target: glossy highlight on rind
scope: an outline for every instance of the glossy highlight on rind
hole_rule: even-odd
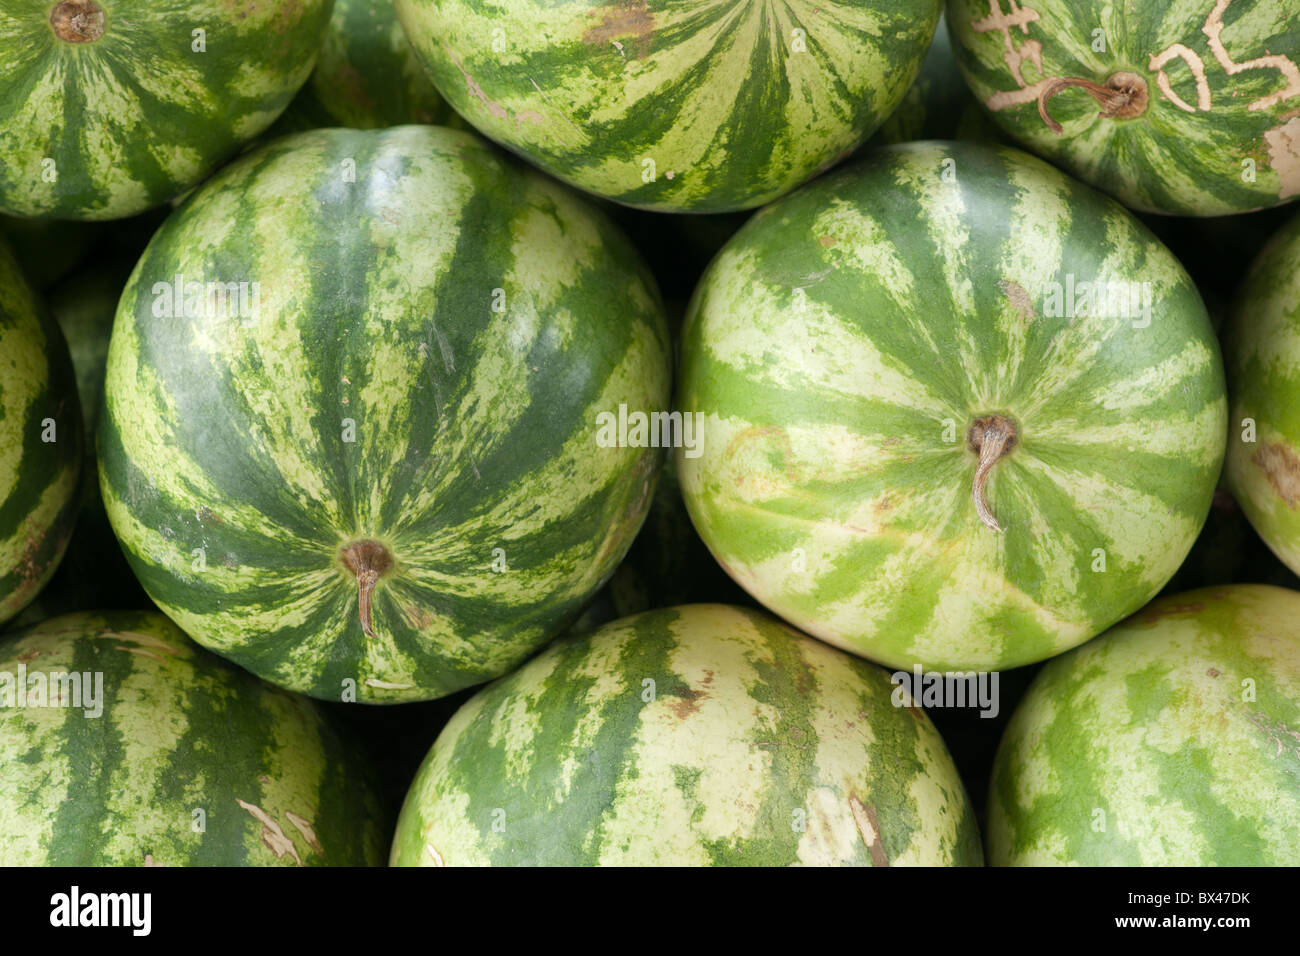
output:
[[[1235,585],[1202,589],[1162,598],[1096,640],[1049,663],[1037,677],[1007,727],[996,759],[990,791],[986,841],[990,865],[1177,866],[1300,866],[1300,632],[1300,592],[1262,585]]]
[[[607,625],[593,634],[565,639],[465,703],[442,732],[413,783],[399,821],[390,863],[405,866],[508,865],[980,865],[981,853],[973,811],[944,743],[923,711],[897,689],[881,669],[805,637],[759,612],[718,605],[692,605],[643,613]]]
[[[368,767],[307,699],[274,689],[198,648],[160,613],[117,611],[63,615],[7,638],[0,658],[0,864],[6,866],[380,866],[387,830]]]
[[[807,633],[893,667],[1004,669],[1045,659],[1096,635],[1149,600],[1175,572],[1205,520],[1225,449],[1226,404],[1220,351],[1194,284],[1168,250],[1119,205],[1018,150],[972,144],[924,142],[876,150],[855,166],[820,180],[755,215],[714,260],[697,289],[682,335],[677,407],[695,418],[703,454],[677,457],[683,495],[700,536],[733,578],[770,609]],[[1014,426],[1015,445],[991,466],[981,489],[971,428],[991,416]],[[1084,283],[1133,293],[1087,309],[1078,295]],[[982,520],[975,500],[983,494],[998,531]],[[1149,315],[1140,308],[1143,287],[1151,293]]]
[[[51,19],[52,3],[39,0],[0,0],[0,211],[20,216],[88,220],[120,219],[165,202],[195,184],[275,120],[310,74],[329,18],[332,0],[297,0],[291,3],[215,2],[211,0],[97,0],[103,16],[102,34],[90,41],[62,39]]]
[[[1032,150],[1136,210],[1187,216],[1219,216],[1276,205],[1300,196],[1300,6],[1292,0],[1167,0],[1159,4],[1097,3],[1087,0],[950,0],[946,16],[958,62],[971,89],[999,127]],[[1088,85],[1098,89],[1118,84],[1134,94],[1102,102],[1085,92]]]
[[[70,539],[77,510],[78,475],[83,453],[82,428],[75,377],[64,336],[23,276],[6,242],[0,238],[0,625],[16,615],[31,601],[56,570]]]
[[[397,0],[396,9],[408,36],[441,94],[477,129],[570,184],[628,205],[664,211],[723,212],[756,207],[789,191],[852,151],[894,110],[916,75],[941,13],[939,0],[794,0],[757,4],[742,0],[599,2],[592,0],[512,0],[488,5],[462,0]]]
[[[325,699],[394,702],[438,697],[506,673],[563,630],[614,570],[650,507],[660,452],[654,447],[601,447],[597,415],[620,408],[661,411],[669,401],[669,346],[659,293],[631,245],[607,220],[570,191],[515,163],[470,133],[408,125],[381,131],[322,130],[279,139],[228,167],[187,201],[156,234],[123,294],[114,326],[99,436],[101,487],[110,519],[136,574],[155,603],[197,640],[272,682]],[[371,597],[372,638],[362,630],[359,579],[343,556],[357,542],[372,542],[389,556]],[[222,314],[212,282],[247,290],[248,314]],[[177,287],[201,283],[192,315],[173,314]]]

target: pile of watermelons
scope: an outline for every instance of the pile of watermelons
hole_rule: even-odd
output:
[[[1298,0],[1176,0],[1138,5],[1056,0],[948,0],[879,0],[294,0],[0,0],[0,613],[0,864],[1300,864],[1300,217],[1300,10]]]

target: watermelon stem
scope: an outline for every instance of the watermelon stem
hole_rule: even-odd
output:
[[[1048,127],[1058,135],[1062,135],[1064,131],[1062,126],[1049,115],[1047,108],[1048,101],[1057,94],[1068,88],[1077,87],[1091,95],[1102,107],[1099,115],[1106,118],[1127,119],[1141,115],[1147,108],[1149,96],[1147,83],[1141,76],[1130,72],[1119,72],[1109,77],[1104,85],[1078,77],[1055,78],[1043,87],[1038,98],[1038,109],[1041,117]]]
[[[64,0],[53,8],[50,15],[50,24],[55,35],[65,42],[74,43],[88,43],[98,41],[105,33],[105,15],[103,9],[93,0]]]
[[[358,587],[358,611],[364,634],[371,639],[375,636],[372,620],[372,599],[374,590],[381,576],[393,566],[392,556],[382,544],[374,540],[363,539],[344,546],[340,551],[340,556],[347,569],[355,576]]]
[[[1009,418],[999,415],[991,415],[976,419],[972,424],[968,433],[968,443],[979,459],[974,478],[972,494],[977,513],[983,523],[994,532],[1000,533],[1004,530],[992,513],[987,500],[986,491],[987,479],[994,465],[1014,448],[1018,438],[1014,423]]]

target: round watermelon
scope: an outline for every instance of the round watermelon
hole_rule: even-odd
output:
[[[21,274],[7,244],[0,238],[0,625],[12,617],[31,601],[55,571],[68,544],[77,510],[78,474],[84,449],[75,378],[66,343],[44,304],[39,301]]]
[[[148,247],[122,296],[111,340],[99,441],[101,487],[111,522],[149,597],[194,638],[276,684],[324,698],[383,702],[434,698],[506,673],[559,633],[612,573],[637,532],[651,500],[660,453],[647,434],[608,435],[604,415],[663,412],[669,401],[669,345],[658,292],[627,240],[603,217],[563,187],[512,162],[471,134],[430,125],[373,131],[321,130],[279,139],[221,171],[169,218]]]
[[[923,60],[918,74],[900,103],[869,140],[867,147],[930,139],[997,140],[997,131],[969,90],[955,60],[948,31],[942,16],[931,45]]]
[[[1231,321],[1224,334],[1231,400],[1226,471],[1227,482],[1253,527],[1279,558],[1294,572],[1300,575],[1300,218],[1296,218],[1280,231],[1261,252],[1238,295]]]
[[[1300,5],[1293,0],[1171,0],[1158,4],[1099,4],[1086,0],[950,0],[947,17],[960,67],[976,97],[1002,129],[1021,143],[1135,209],[1187,216],[1224,215],[1282,203],[1300,195]]]
[[[167,2],[140,3],[129,0],[0,0],[0,175],[0,210],[18,215],[87,220],[118,219],[158,205],[195,184],[275,120],[310,74],[330,14],[330,0],[297,0],[293,3]]]
[[[157,612],[76,613],[54,618],[5,641],[0,666],[0,865],[119,866],[375,865],[382,862],[386,830],[367,767],[306,699],[276,690],[197,648],[167,619]]]
[[[942,740],[922,710],[879,669],[794,632],[764,615],[721,605],[694,605],[623,618],[592,634],[564,640],[468,701],[445,727],[416,776],[401,813],[391,855],[393,865],[908,865],[979,865],[979,836],[967,796]]]
[[[664,211],[721,212],[756,207],[784,194],[855,148],[894,110],[915,77],[935,29],[942,5],[938,0],[840,0],[822,5],[704,4],[657,1],[630,4],[581,0],[512,0],[487,6],[472,0],[396,0],[397,13],[414,48],[441,93],[469,123],[564,181],[625,204]]]
[[[1099,639],[1049,663],[1037,677],[1009,724],[996,757],[989,799],[987,846],[989,863],[1000,865],[1300,866],[1300,593],[1266,585],[1210,587],[1160,599]]]
[[[694,418],[701,448],[695,458],[678,451],[678,474],[693,522],[713,554],[743,587],[791,624],[845,649],[897,667],[1003,669],[1045,659],[1094,636],[1147,602],[1176,571],[1206,517],[1224,454],[1226,403],[1220,351],[1193,283],[1170,253],[1122,207],[1024,153],[1003,147],[925,142],[886,148],[758,213],[715,259],[697,291],[682,337],[678,409]]]
[[[366,129],[416,123],[447,125],[459,124],[459,119],[441,97],[421,67],[397,19],[392,0],[335,0],[325,39],[311,76],[272,131],[294,132],[307,129],[337,126]]]
[[[84,429],[85,449],[79,482],[77,515],[73,532],[61,563],[41,592],[9,624],[10,630],[73,611],[152,607],[125,560],[107,518],[99,489],[94,443],[95,426],[102,406],[107,352],[118,299],[134,262],[99,262],[74,274],[49,293],[50,309],[66,339],[75,373]]]

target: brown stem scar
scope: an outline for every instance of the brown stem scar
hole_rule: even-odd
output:
[[[994,465],[1012,450],[1018,439],[1016,428],[1010,419],[1000,415],[991,415],[976,419],[972,424],[968,433],[968,445],[977,455],[979,460],[973,483],[972,494],[977,513],[983,524],[998,534],[1004,530],[992,513],[987,500],[986,491],[987,479]]]
[[[355,576],[358,587],[358,611],[364,634],[372,639],[375,635],[372,622],[372,601],[374,589],[381,576],[393,566],[392,557],[383,545],[373,540],[359,540],[340,548],[340,556],[346,568]]]
[[[1045,124],[1057,135],[1063,134],[1064,128],[1050,116],[1047,107],[1048,101],[1057,94],[1068,88],[1079,88],[1093,97],[1101,106],[1100,116],[1115,119],[1128,119],[1136,117],[1145,112],[1149,99],[1148,85],[1141,76],[1130,72],[1118,72],[1109,77],[1103,85],[1078,77],[1055,78],[1047,82],[1040,91],[1037,99],[1039,113]]]
[[[64,0],[53,7],[49,20],[52,30],[59,39],[69,43],[89,43],[97,41],[104,35],[106,18],[103,9],[93,0]]]

